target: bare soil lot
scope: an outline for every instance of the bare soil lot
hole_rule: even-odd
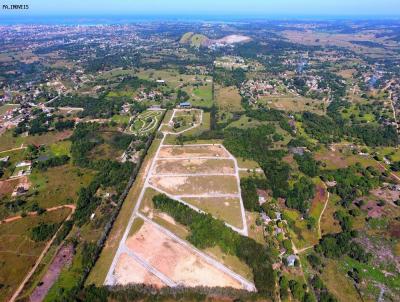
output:
[[[153,173],[159,175],[166,174],[170,174],[209,173],[217,173],[232,174],[235,172],[234,168],[234,164],[233,160],[217,159],[165,159],[157,161]]]
[[[206,157],[228,157],[229,155],[222,146],[218,145],[201,145],[197,146],[164,146],[160,149],[159,158],[172,157],[183,157],[187,158]]]
[[[229,176],[224,176],[153,176],[150,180],[150,184],[172,195],[208,195],[213,196],[210,194],[238,194],[237,181],[235,176]]]
[[[47,293],[53,284],[54,284],[63,268],[71,263],[74,252],[74,248],[72,244],[68,244],[70,245],[65,245],[59,250],[57,254],[43,278],[40,285],[38,285],[30,297],[30,302],[38,302],[43,301]]]
[[[238,282],[209,264],[190,250],[172,239],[148,223],[144,223],[141,229],[133,236],[129,238],[126,243],[131,250],[144,259],[154,267],[175,282],[187,286],[215,286],[241,288],[241,286]]]
[[[151,285],[160,288],[166,285],[161,280],[151,273],[127,254],[123,253],[119,258],[114,272],[117,283],[121,285],[126,285],[131,283]]]

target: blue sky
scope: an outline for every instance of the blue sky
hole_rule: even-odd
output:
[[[15,15],[21,14],[36,15],[107,15],[111,14],[116,15],[120,14],[129,15],[182,15],[186,14],[197,15],[253,15],[272,16],[276,15],[283,16],[302,16],[306,15],[321,16],[354,16],[358,15],[379,16],[387,15],[396,16],[400,16],[400,0],[279,0],[26,0],[18,2],[18,4],[28,4],[31,8],[25,12],[0,10],[0,14]],[[1,4],[11,4],[16,1],[1,1]]]

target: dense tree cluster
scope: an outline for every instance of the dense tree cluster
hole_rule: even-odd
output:
[[[31,229],[30,235],[31,239],[37,242],[41,241],[45,241],[51,238],[55,233],[59,227],[59,225],[57,224],[52,224],[40,223],[40,224]]]
[[[301,177],[300,180],[293,184],[293,188],[289,191],[287,195],[286,204],[288,207],[296,209],[303,213],[303,214],[307,212],[310,206],[311,200],[314,196],[315,190],[315,186],[312,181],[305,177]]]
[[[332,188],[328,189],[332,192],[340,196],[343,200],[347,200],[352,201],[357,197],[359,197],[368,194],[370,190],[378,186],[380,182],[379,177],[373,175],[375,174],[373,170],[364,168],[359,164],[346,168],[329,171],[326,171],[323,175],[324,179],[332,181],[332,180],[336,181],[336,185]]]
[[[330,117],[333,115],[327,116],[323,116],[308,112],[304,112],[302,116],[303,126],[307,134],[325,144],[334,142],[338,142],[345,136],[362,140],[367,146],[397,146],[399,142],[398,136],[395,127],[388,125],[364,124],[351,124],[345,123],[345,121],[337,117],[334,119]]]
[[[318,163],[314,159],[311,152],[305,152],[303,155],[297,154],[294,155],[294,159],[295,159],[299,167],[299,170],[305,174],[310,177],[316,177],[319,173],[319,167]]]
[[[260,206],[259,206],[257,190],[256,182],[251,178],[244,178],[246,179],[241,179],[240,183],[241,187],[241,193],[245,209],[249,211],[256,211],[258,210]]]
[[[40,170],[46,170],[47,168],[65,165],[70,159],[70,157],[66,155],[61,155],[63,156],[58,156],[52,157],[44,161],[39,161],[35,163],[35,167],[36,167]]]

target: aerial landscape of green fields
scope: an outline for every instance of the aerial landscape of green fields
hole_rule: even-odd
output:
[[[374,1],[293,1],[189,1],[71,1],[58,3],[31,0],[21,4],[0,3],[0,301],[64,302],[169,301],[373,302],[399,301],[400,293],[400,45],[399,3],[390,0]]]

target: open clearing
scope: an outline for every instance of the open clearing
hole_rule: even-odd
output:
[[[118,284],[125,285],[132,283],[141,284],[141,283],[146,284],[150,284],[158,288],[165,286],[165,284],[158,278],[154,275],[150,273],[147,269],[142,266],[127,254],[123,253],[118,260],[115,271],[115,277]]]
[[[235,176],[230,176],[222,175],[220,176],[153,176],[150,180],[150,184],[159,189],[172,195],[203,195],[211,197],[215,194],[239,194]]]
[[[214,286],[242,288],[241,284],[229,276],[218,270],[188,249],[172,239],[148,223],[144,223],[141,229],[133,236],[129,238],[126,243],[128,248],[174,282],[180,284],[187,286]]]
[[[232,86],[233,87],[217,87],[216,92],[216,100],[217,104],[222,111],[233,112],[237,112],[243,110],[241,103],[241,97],[237,88]]]
[[[228,158],[229,155],[224,148],[220,145],[199,145],[197,146],[193,145],[187,146],[164,146],[160,148],[159,158],[166,158],[170,157],[183,158],[194,158],[209,157]]]
[[[42,223],[60,223],[66,219],[70,211],[69,209],[61,209],[53,212],[47,212],[38,216],[30,216],[8,223],[0,225],[0,261],[1,265],[0,276],[0,283],[4,285],[0,289],[0,294],[1,300],[10,298],[13,293],[22,281],[32,267],[46,245],[46,241],[35,242],[29,237],[30,229]]]
[[[215,173],[234,174],[234,166],[233,161],[229,160],[219,159],[197,159],[170,159],[169,160],[163,159],[157,161],[153,173],[158,175],[169,174],[176,174],[199,173]]]
[[[187,198],[183,197],[182,199],[186,202],[204,211],[205,212],[210,213],[217,218],[222,220],[238,228],[243,228],[241,217],[240,200],[239,198],[219,197],[201,197]]]

